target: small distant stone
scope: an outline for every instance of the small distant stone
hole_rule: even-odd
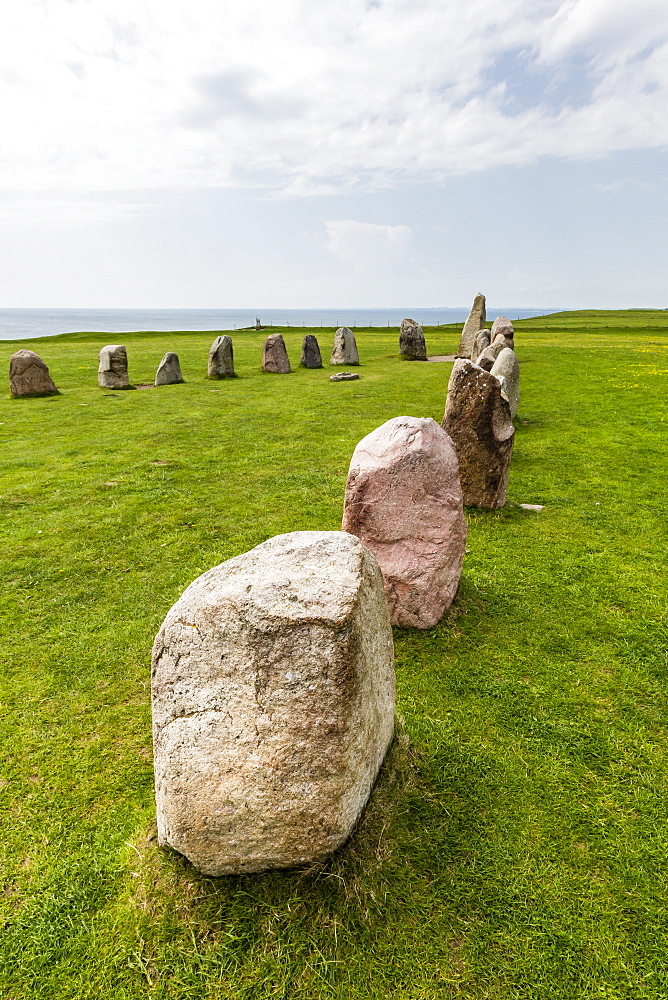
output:
[[[476,334],[474,341],[473,350],[471,357],[473,359],[477,358],[491,343],[490,334],[488,330],[482,329]]]
[[[402,321],[399,340],[400,348],[400,354],[405,357],[414,360],[427,360],[425,339],[422,327],[414,319],[407,318]]]
[[[304,337],[301,356],[300,365],[308,369],[319,369],[323,367],[321,353],[317,339],[314,335],[310,334]]]
[[[355,373],[345,372],[340,372],[329,376],[329,380],[334,382],[345,381],[349,381],[356,380],[360,378],[359,374]]]
[[[162,359],[156,373],[155,382],[155,386],[174,384],[181,384],[185,381],[182,374],[178,357],[176,353],[172,352],[167,352]]]
[[[13,397],[31,397],[60,394],[49,373],[49,369],[42,359],[33,351],[22,349],[13,354],[10,360],[9,376],[10,380],[10,390]]]
[[[529,511],[534,511],[539,512],[544,509],[544,505],[532,504],[522,503],[518,505],[523,509]]]
[[[335,365],[359,365],[359,357],[354,334],[349,328],[344,327],[337,329],[334,338],[333,347],[330,359],[330,364]]]
[[[209,351],[208,360],[208,377],[214,379],[235,378],[232,338],[228,335],[221,335],[215,339]]]

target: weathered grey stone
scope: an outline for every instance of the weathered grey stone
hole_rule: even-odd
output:
[[[322,359],[318,341],[314,335],[310,334],[305,336],[303,341],[301,358],[300,363],[303,367],[310,369],[319,369],[323,367]]]
[[[345,493],[343,529],[356,535],[376,557],[383,573],[385,588],[393,624],[426,629],[436,624],[453,601],[458,587],[466,544],[467,526],[463,511],[457,458],[452,440],[433,419],[402,416],[387,421],[360,441],[352,455]]]
[[[329,380],[334,382],[349,381],[356,380],[360,378],[359,374],[355,373],[345,372],[339,372],[329,376]]]
[[[476,360],[475,363],[480,367],[487,371],[491,370],[498,356],[506,346],[505,338],[500,334],[493,344],[483,350]]]
[[[99,356],[98,383],[101,387],[115,389],[129,389],[128,366],[127,352],[124,345],[107,345],[101,349]]]
[[[442,425],[452,439],[457,453],[464,504],[491,509],[502,507],[506,500],[508,473],[514,438],[514,431],[508,401],[502,393],[499,379],[468,360],[455,361],[449,383],[445,414]]]
[[[262,362],[262,368],[265,372],[283,374],[291,373],[291,368],[285,344],[282,335],[278,334],[272,334],[266,340],[263,347]]]
[[[329,364],[336,365],[344,364],[349,365],[359,365],[359,359],[355,337],[350,329],[344,327],[338,329],[335,334],[332,351]]]
[[[492,324],[490,342],[493,343],[496,337],[500,334],[504,336],[507,346],[514,349],[514,327],[511,321],[504,317],[497,317]]]
[[[173,352],[168,352],[164,356],[157,370],[155,380],[155,386],[184,383],[184,379],[181,371],[178,355]]]
[[[12,397],[31,397],[60,394],[50,375],[47,365],[35,352],[22,348],[11,356],[9,370],[10,390]]]
[[[215,379],[234,378],[235,376],[232,338],[228,335],[221,335],[215,339],[209,351],[208,360],[208,378]]]
[[[505,384],[503,390],[509,402],[511,419],[514,419],[517,413],[520,398],[519,375],[519,363],[515,352],[509,348],[504,348],[499,354],[491,370],[491,374],[505,380]]]
[[[490,346],[490,335],[489,331],[483,329],[478,332],[475,337],[473,347],[471,358],[474,359],[478,357],[486,348]]]
[[[486,303],[485,296],[479,293],[475,297],[472,308],[463,328],[458,351],[458,355],[470,359],[473,353],[475,338],[478,332],[484,328],[486,319]]]
[[[423,330],[420,324],[412,319],[407,318],[402,321],[399,340],[400,348],[400,354],[407,358],[415,360],[427,360],[426,345]]]
[[[302,531],[276,537],[206,572],[190,585],[165,618],[153,648],[152,693],[158,840],[186,855],[199,871],[215,876],[318,862],[347,839],[367,800],[393,733],[394,681],[392,633],[380,570],[374,556],[353,536],[343,532]]]

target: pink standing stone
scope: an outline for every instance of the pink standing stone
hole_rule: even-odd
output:
[[[467,536],[457,459],[453,443],[447,433],[432,419],[400,416],[386,422],[359,442],[352,456],[345,492],[343,530],[356,535],[375,556],[381,569],[393,624],[426,629],[436,624],[453,601],[458,587]]]

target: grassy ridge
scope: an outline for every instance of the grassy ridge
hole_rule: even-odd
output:
[[[363,364],[358,382],[329,384],[326,370],[271,377],[258,370],[263,334],[248,331],[233,337],[239,379],[215,384],[203,378],[211,334],[74,335],[40,340],[39,349],[63,395],[43,400],[0,400],[3,607],[0,729],[4,752],[0,794],[1,918],[0,993],[12,998],[338,998],[666,998],[668,800],[665,597],[668,313],[637,311],[613,314],[563,314],[516,323],[522,390],[507,509],[493,513],[468,511],[470,533],[461,591],[449,616],[430,632],[396,631],[400,732],[354,839],[321,870],[214,880],[200,876],[181,858],[154,845],[148,666],[152,638],[167,609],[196,574],[280,531],[340,526],[342,492],[350,454],[361,436],[395,414],[442,417],[449,366],[400,362],[396,330],[356,330]],[[178,350],[187,385],[111,394],[96,387],[97,350],[114,338],[128,345],[132,381],[149,384],[164,351]],[[457,349],[458,327],[426,330],[430,353],[447,355]],[[332,331],[282,330],[295,364],[304,332],[316,332],[325,355]],[[0,361],[5,364],[21,344],[0,343]],[[525,513],[518,502],[545,503],[542,514]]]

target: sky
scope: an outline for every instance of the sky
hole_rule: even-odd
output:
[[[462,307],[480,290],[500,306],[566,308],[668,307],[668,4],[661,0],[282,0],[25,0],[2,7],[0,27],[0,307],[235,308]]]

